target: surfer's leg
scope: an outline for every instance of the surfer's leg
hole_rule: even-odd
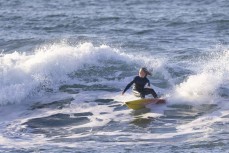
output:
[[[145,94],[146,93],[142,92],[141,91],[140,96],[143,100],[145,98]]]
[[[145,95],[152,94],[154,98],[158,98],[158,97],[155,91],[151,88],[144,88],[144,91]]]
[[[140,92],[136,90],[132,90],[134,95],[137,97],[141,97],[143,100],[145,97],[145,93],[144,92]]]

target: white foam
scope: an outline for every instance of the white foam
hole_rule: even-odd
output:
[[[124,53],[119,50],[110,47],[105,45],[97,46],[99,47],[94,46],[90,43],[86,43],[80,44],[76,46],[72,46],[66,43],[62,43],[58,44],[47,45],[36,50],[32,53],[28,54],[24,53],[15,52],[11,54],[3,54],[0,58],[1,67],[0,68],[0,105],[4,104],[13,103],[19,103],[27,98],[31,96],[36,95],[41,92],[46,88],[50,88],[54,89],[59,87],[63,83],[71,80],[72,78],[68,75],[81,69],[86,69],[90,67],[106,67],[110,61],[119,61],[125,63],[136,63],[140,66],[138,67],[147,65],[151,68],[159,69],[163,64],[163,60],[156,59],[152,60],[154,57],[149,57],[138,54],[138,56]],[[101,78],[101,81],[108,81]],[[117,75],[122,72],[116,72]],[[117,83],[120,80],[116,80]]]
[[[130,90],[125,93],[125,95],[121,95],[121,91],[133,78],[133,76],[125,76],[120,82],[120,79],[109,80],[105,78],[101,78],[96,82],[84,82],[79,78],[72,78],[67,75],[75,72],[75,71],[87,69],[91,67],[104,69],[103,68],[110,64],[109,61],[118,61],[129,66],[133,66],[133,73],[136,69],[136,76],[139,67],[144,66],[159,73],[163,74],[164,78],[173,81],[164,64],[171,64],[164,58],[156,57],[152,56],[128,54],[114,48],[104,45],[96,47],[89,43],[84,43],[77,46],[73,46],[66,44],[55,44],[37,49],[34,53],[30,54],[15,52],[16,53],[2,55],[1,59],[1,71],[0,75],[1,79],[0,94],[0,105],[11,103],[19,103],[25,100],[29,97],[45,92],[44,88],[58,89],[59,85],[68,84],[81,83],[88,86],[98,84],[113,86],[120,88],[120,92],[99,91],[80,91],[80,93],[71,95],[75,100],[71,102],[70,106],[59,110],[47,108],[42,109],[31,112],[22,108],[22,111],[16,109],[16,113],[11,113],[6,118],[0,120],[5,124],[11,123],[12,127],[18,125],[13,121],[18,121],[22,124],[33,118],[38,118],[60,113],[72,114],[76,113],[90,112],[94,115],[88,116],[90,122],[85,124],[71,127],[68,129],[91,127],[92,133],[78,134],[69,136],[69,138],[87,137],[93,134],[99,135],[117,135],[119,139],[123,139],[122,135],[131,140],[164,139],[172,138],[176,136],[195,133],[211,132],[213,128],[209,127],[216,122],[228,122],[228,119],[223,117],[228,115],[226,108],[228,108],[227,100],[220,104],[220,110],[200,117],[186,124],[177,126],[177,131],[169,133],[160,134],[138,133],[117,131],[107,132],[101,131],[93,133],[93,127],[106,126],[110,121],[125,122],[129,123],[135,116],[131,115],[131,109],[126,109],[118,111],[114,111],[114,107],[108,107],[111,105],[100,105],[92,101],[98,98],[105,99],[113,99],[119,104],[123,104],[123,102],[137,99],[132,94]],[[215,97],[219,98],[217,102],[223,99],[218,96],[217,90],[222,86],[228,87],[228,77],[229,71],[228,66],[228,51],[227,49],[218,53],[212,53],[214,58],[202,58],[200,62],[194,63],[192,69],[196,66],[195,73],[189,76],[180,83],[176,85],[171,89],[166,89],[163,91],[170,103],[176,103],[184,101],[190,104],[213,101]],[[39,101],[43,102],[59,100],[68,95],[67,93],[61,94],[57,91],[46,96],[39,98],[39,95],[30,101],[33,102]],[[163,116],[163,111],[168,108],[160,106],[150,106],[151,112],[139,115],[140,118],[151,118]],[[46,139],[41,137],[41,141],[36,144],[37,138],[25,139],[18,144],[22,146],[29,144],[33,145],[45,143]],[[17,141],[9,138],[4,137],[0,134],[1,144],[12,146]],[[117,69],[113,74],[117,76],[122,75],[122,70]],[[3,111],[1,115],[7,114],[7,111]],[[161,90],[156,87],[156,91]],[[176,84],[172,81],[171,85]],[[4,124],[1,127],[6,128]],[[171,65],[176,65],[173,62]],[[25,113],[30,115],[22,114]],[[132,145],[131,141],[129,144]]]
[[[193,103],[198,102],[205,102],[211,103],[215,101],[215,98],[218,98],[218,90],[224,83],[228,81],[228,77],[229,71],[228,67],[229,61],[229,51],[226,49],[220,52],[213,52],[211,56],[207,58],[203,58],[201,61],[197,62],[196,69],[197,70],[196,74],[191,75],[186,78],[183,82],[175,86],[173,96],[174,99],[181,99],[181,101],[189,102]]]
[[[215,130],[212,126],[213,125],[216,123],[218,123],[225,124],[225,125],[229,123],[228,117],[224,118],[224,116],[228,116],[229,112],[229,111],[226,111],[218,110],[213,112],[202,116],[186,124],[185,124],[178,126],[177,125],[177,129],[178,133],[192,133],[199,132],[203,133],[206,137],[206,140],[209,134],[209,133],[213,133]]]

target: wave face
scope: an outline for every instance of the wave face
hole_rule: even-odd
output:
[[[81,145],[81,140],[93,139],[95,141],[88,146],[80,147],[83,152],[91,146],[98,147],[102,141],[109,140],[119,146],[124,140],[129,142],[124,145],[128,146],[137,143],[141,148],[146,142],[152,144],[153,140],[170,142],[180,136],[184,146],[191,141],[194,146],[200,141],[195,138],[201,139],[206,133],[219,127],[223,121],[226,126],[228,123],[228,103],[226,102],[228,98],[228,63],[229,53],[227,47],[220,45],[211,50],[206,54],[202,54],[199,58],[184,60],[174,60],[174,57],[161,56],[153,56],[142,53],[127,53],[121,49],[117,49],[106,45],[102,45],[96,46],[91,43],[82,43],[74,46],[65,42],[46,45],[37,49],[32,54],[15,52],[8,54],[2,54],[1,59],[2,66],[1,71],[1,115],[10,112],[6,118],[2,118],[2,132],[1,138],[2,144],[11,150],[22,150],[21,146],[31,150],[37,146],[45,146],[45,150],[49,150],[45,144],[48,141],[52,141],[51,146],[55,145],[67,147],[71,141],[73,149],[75,145]],[[133,78],[137,74],[139,67],[147,66],[149,70],[153,72],[153,76],[149,78],[154,89],[162,96],[166,98],[168,102],[167,106],[149,106],[150,110],[132,113],[122,103],[136,98],[129,91],[123,96],[120,95],[121,91]],[[10,146],[16,141],[19,134],[22,140],[16,147]],[[215,132],[204,140],[211,141],[212,137],[215,137]],[[151,133],[147,132],[149,130],[155,130],[155,128],[160,131]],[[146,133],[138,131],[138,128],[146,130]],[[153,122],[151,118],[157,118],[158,121]],[[137,129],[133,129],[132,125],[138,127]],[[200,147],[207,145],[203,142]],[[121,128],[115,128],[118,124]],[[61,134],[64,138],[58,138]],[[225,135],[219,135],[221,139]],[[187,137],[191,139],[190,141],[186,140]],[[164,124],[159,124],[158,122],[163,122]],[[93,133],[96,133],[96,139]],[[104,128],[108,130],[101,130]]]
[[[147,66],[149,70],[155,71],[155,75],[153,76],[158,82],[156,83],[171,89],[167,90],[168,95],[176,99],[183,99],[186,101],[210,101],[220,97],[219,92],[221,88],[227,88],[227,84],[228,80],[227,76],[228,72],[228,49],[222,47],[215,52],[210,52],[209,55],[204,55],[193,61],[189,61],[186,63],[186,67],[180,67],[180,61],[174,61],[174,63],[169,63],[170,59],[162,56],[160,57],[155,57],[142,54],[126,53],[106,45],[95,46],[91,43],[83,43],[76,46],[72,46],[66,43],[46,45],[36,50],[31,54],[15,52],[10,54],[2,54],[1,59],[2,66],[1,71],[1,94],[0,101],[2,105],[7,104],[19,103],[34,96],[51,91],[58,91],[59,86],[69,83],[81,83],[85,85],[95,83],[106,85],[108,82],[116,88],[123,88],[124,84],[129,82],[118,83],[119,80],[130,80],[130,75],[136,75],[139,67]],[[183,75],[183,74],[187,75],[181,79],[179,75]],[[184,74],[188,71],[193,74]],[[180,71],[176,77],[176,71]],[[227,93],[220,93],[224,95]]]
[[[37,95],[49,90],[54,90],[65,83],[70,82],[81,82],[84,84],[95,82],[102,83],[110,80],[123,79],[125,76],[123,71],[126,70],[134,69],[134,66],[145,65],[151,62],[150,59],[142,56],[138,57],[126,54],[118,50],[105,45],[103,45],[96,47],[89,43],[84,43],[77,46],[71,46],[65,43],[59,44],[47,45],[36,50],[33,54],[29,54],[16,52],[9,54],[3,54],[1,57],[2,68],[1,79],[1,95],[0,100],[1,104],[19,103],[32,96]],[[162,61],[154,62],[154,65],[160,65]],[[128,67],[133,64],[133,68],[128,68]],[[136,60],[139,63],[134,64]],[[15,95],[13,97],[9,95]]]

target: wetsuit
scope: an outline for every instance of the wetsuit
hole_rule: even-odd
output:
[[[157,98],[157,96],[156,92],[152,89],[148,88],[144,88],[147,83],[148,83],[148,86],[150,86],[150,82],[149,81],[146,77],[142,78],[138,76],[136,76],[133,81],[130,82],[126,87],[123,92],[125,93],[132,85],[133,84],[134,84],[133,89],[133,91],[134,95],[138,97],[145,98],[145,95],[152,94],[154,98]]]

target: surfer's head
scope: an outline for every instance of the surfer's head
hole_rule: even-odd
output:
[[[140,68],[139,72],[139,76],[143,78],[147,76],[147,75],[151,75],[151,73],[144,67],[142,68]]]

